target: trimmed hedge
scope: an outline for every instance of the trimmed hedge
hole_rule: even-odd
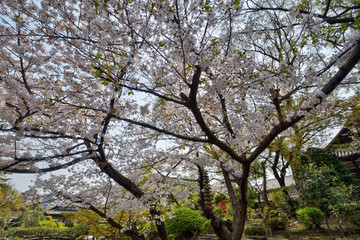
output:
[[[83,235],[87,233],[87,230],[85,226],[79,224],[74,227],[68,228],[58,228],[42,227],[20,228],[11,228],[6,231],[6,235],[9,237],[14,237],[29,238],[33,237],[60,238],[68,237],[70,239],[74,239],[79,236]]]

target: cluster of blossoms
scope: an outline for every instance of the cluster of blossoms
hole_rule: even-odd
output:
[[[335,65],[348,64],[353,53],[359,44],[359,32],[349,28],[342,33],[347,42],[336,51],[324,32],[327,22],[324,16],[293,8],[278,12],[272,17],[269,4],[259,5],[244,1],[169,1],[96,1],[90,0],[48,1],[5,0],[0,3],[0,113],[0,137],[8,139],[0,142],[4,153],[0,169],[24,172],[45,172],[80,165],[71,174],[38,182],[74,202],[101,205],[109,198],[119,206],[131,198],[130,193],[143,205],[151,201],[158,202],[171,191],[178,198],[184,200],[191,193],[177,189],[182,182],[178,176],[188,174],[198,165],[203,166],[208,164],[220,168],[238,178],[271,142],[304,117],[314,113],[313,109],[323,102],[344,77],[334,84],[330,81],[338,70]],[[31,148],[19,151],[29,141],[43,149],[38,151]],[[115,182],[131,192],[125,195],[119,188],[109,187]],[[222,150],[218,160],[212,153]],[[197,151],[208,157],[194,157]],[[188,160],[187,164],[181,163],[183,154]],[[60,178],[65,187],[57,186]],[[125,198],[117,201],[116,195],[121,195]],[[87,188],[77,188],[79,183]],[[168,181],[172,177],[179,180]]]

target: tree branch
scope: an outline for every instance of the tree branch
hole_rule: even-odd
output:
[[[353,69],[360,59],[360,39],[358,39],[356,44],[351,54],[343,65],[321,90],[327,97],[345,78],[349,73]],[[299,116],[293,116],[289,121],[285,121],[274,127],[272,129],[267,136],[263,139],[255,150],[251,154],[247,159],[250,162],[254,161],[269,145],[279,134],[295,124],[304,118],[304,114]],[[302,110],[309,112],[317,106],[323,101],[323,97],[318,95],[319,102],[312,107],[307,109]]]
[[[94,212],[100,216],[105,220],[113,227],[117,229],[121,230],[124,228],[112,218],[108,216],[103,212],[94,206],[92,205],[90,205],[89,210],[90,210]],[[143,235],[138,233],[133,230],[126,230],[122,232],[126,233],[125,234],[135,240],[144,240],[145,238]]]

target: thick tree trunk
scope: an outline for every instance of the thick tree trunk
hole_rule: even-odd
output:
[[[231,227],[231,223],[229,224],[220,219],[216,218],[215,217],[212,221],[211,219],[211,224],[213,228],[215,233],[218,237],[219,240],[231,240],[232,238]]]
[[[167,234],[165,226],[165,223],[162,221],[158,220],[158,222],[156,224],[159,236],[161,240],[167,240]]]
[[[233,210],[233,221],[231,229],[232,233],[230,234],[232,235],[231,239],[234,239],[234,233],[239,234],[238,231],[238,227],[240,224],[241,214],[240,199],[238,199],[236,198],[232,183],[228,172],[224,169],[222,169],[223,174],[227,189],[229,195]]]
[[[238,216],[236,216],[237,220],[236,222],[234,219],[233,229],[233,233],[232,240],[240,240],[242,237],[245,225],[247,210],[247,194],[248,180],[250,169],[250,163],[248,164],[243,164],[242,167],[242,174],[239,181],[240,192],[239,203],[239,209],[240,211]],[[234,218],[235,220],[235,215]]]
[[[250,170],[250,164],[243,164],[242,167],[242,174],[240,179],[235,180],[240,188],[240,195],[238,199],[236,198],[229,174],[225,169],[222,169],[223,174],[233,210],[233,222],[225,222],[221,219],[217,219],[211,209],[204,209],[204,216],[211,220],[211,224],[216,234],[220,240],[241,240],[243,233],[245,225],[247,209],[247,194],[248,178]]]
[[[248,178],[250,170],[250,164],[242,164],[242,174],[240,178],[236,181],[240,189],[240,194],[239,199],[236,198],[233,187],[230,180],[229,173],[223,169],[223,173],[228,192],[232,204],[233,212],[233,221],[231,229],[231,237],[227,236],[227,238],[222,238],[218,235],[220,239],[240,240],[242,237],[245,225],[247,210],[247,194]]]

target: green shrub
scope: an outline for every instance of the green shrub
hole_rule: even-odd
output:
[[[73,227],[76,225],[72,222],[67,222],[66,224],[65,222],[65,227],[69,227],[67,228],[72,227]]]
[[[202,235],[204,233],[214,233],[214,230],[211,225],[211,220],[206,220],[208,221],[205,221],[203,225],[201,227],[201,231]]]
[[[248,207],[247,210],[247,216],[246,214],[247,219],[253,219],[258,218],[258,214],[255,209]]]
[[[38,227],[40,226],[39,221],[42,221],[46,219],[45,215],[44,214],[41,210],[37,209],[33,210],[28,210],[22,213],[19,219],[19,223],[20,222],[27,227]]]
[[[229,202],[229,197],[225,196],[227,195],[216,193],[214,196],[213,201],[216,205],[217,204],[220,202]]]
[[[233,219],[233,211],[231,203],[226,203],[226,212],[224,212],[222,208],[221,209],[220,204],[215,205],[214,209],[213,210],[215,214],[215,216],[224,220],[228,220],[228,219],[232,221]]]
[[[271,229],[272,230],[285,230],[287,225],[288,221],[286,218],[280,217],[271,217],[266,221],[265,225]]]
[[[189,208],[180,208],[176,210],[176,211],[173,218],[169,219],[168,225],[167,227],[168,233],[172,235],[177,238],[182,239],[185,237],[192,236],[201,232],[202,227],[206,220],[198,211],[193,210]]]
[[[211,220],[208,220],[204,222],[201,228],[201,233],[214,233],[214,231],[211,225]]]
[[[278,189],[269,193],[269,201],[273,202],[277,208],[281,207],[282,205],[286,203],[286,197],[282,189]]]
[[[59,227],[58,226],[56,222],[57,220],[58,219],[54,219],[50,216],[46,216],[46,219],[44,220],[40,220],[39,223],[40,227],[55,228]]]
[[[74,237],[74,238],[78,236],[83,235],[87,232],[87,230],[85,226],[79,224],[72,228],[63,228],[41,227],[19,228],[10,228],[10,229],[6,231],[6,235],[10,237],[20,237],[22,238],[41,237],[47,238],[52,237],[56,238],[63,237]]]
[[[296,211],[297,217],[300,222],[307,228],[310,229],[316,227],[314,228],[319,228],[323,219],[324,219],[324,214],[320,209],[316,208],[309,207],[305,207]]]
[[[248,208],[253,208],[255,207],[255,203],[257,199],[258,194],[257,191],[254,190],[250,188],[247,189],[247,194]]]
[[[215,208],[214,206],[213,211],[216,217],[222,219],[224,219],[226,214],[221,208],[219,205],[215,205]]]
[[[244,234],[248,236],[265,236],[265,228],[263,226],[259,225],[249,225],[251,226],[247,226],[244,230]]]
[[[357,225],[355,226],[360,226],[360,213],[356,213],[358,214],[351,215],[349,218],[349,222],[352,222],[350,223]]]
[[[70,233],[68,234],[70,234],[74,236],[79,236],[83,235],[88,234],[88,229],[85,225],[81,224],[77,224],[73,227],[71,227],[66,230]]]
[[[63,222],[58,222],[57,225],[58,228],[67,228],[65,223]]]
[[[290,238],[290,234],[288,232],[284,232],[282,235],[285,239],[289,239]]]
[[[27,228],[14,228],[10,229],[7,231],[7,235],[11,236],[24,237],[22,238],[37,236],[37,237],[44,236],[49,236],[62,235],[60,234],[64,231],[61,229],[56,228],[40,227],[31,227]]]

